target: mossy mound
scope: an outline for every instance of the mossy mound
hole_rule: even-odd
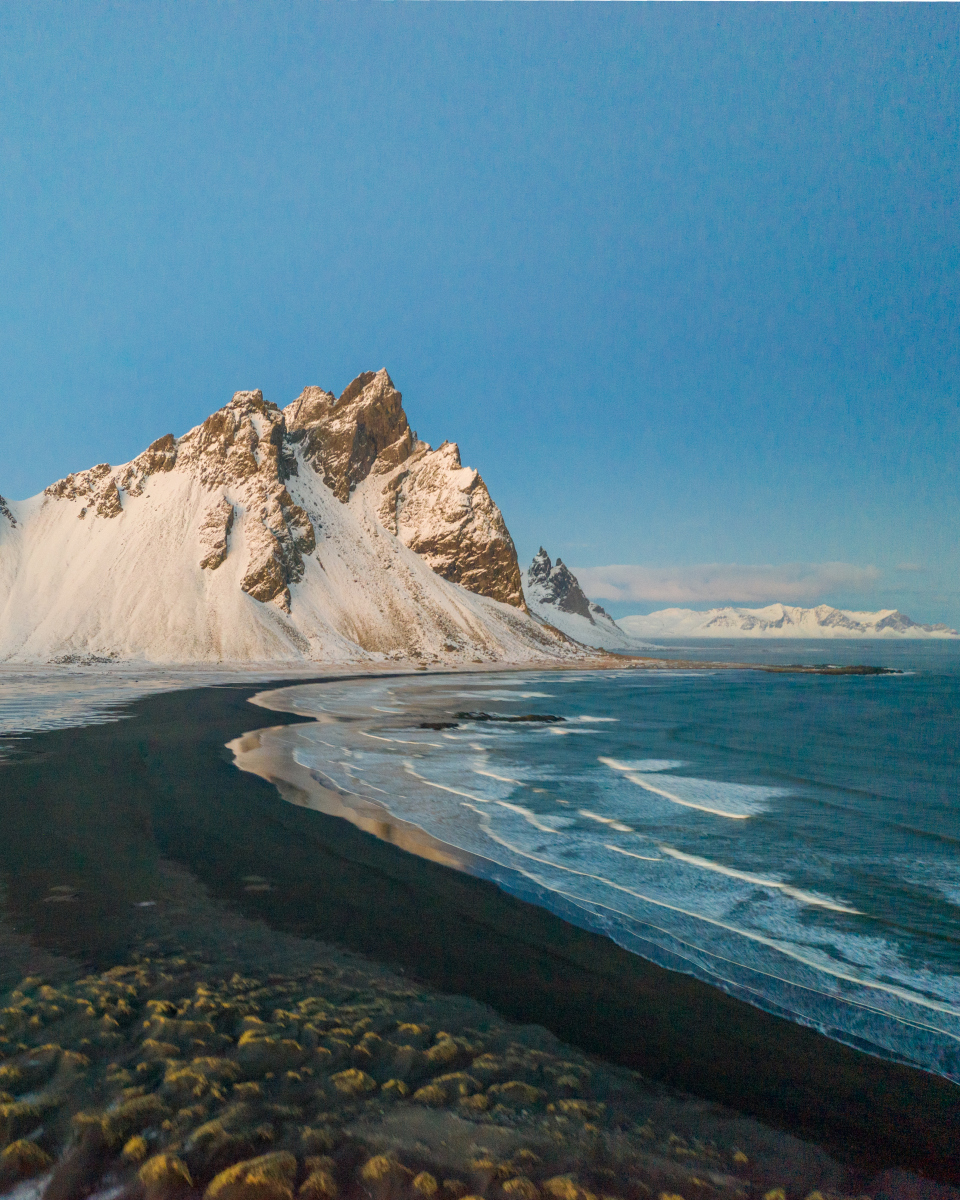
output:
[[[52,1167],[53,1159],[35,1142],[24,1140],[17,1140],[8,1145],[0,1155],[0,1180],[8,1183],[17,1182],[41,1175]]]
[[[137,1178],[149,1200],[163,1200],[167,1197],[178,1196],[192,1188],[192,1180],[187,1166],[176,1156],[166,1153],[162,1153],[149,1158],[139,1170]]]
[[[436,996],[358,968],[321,967],[292,976],[224,977],[198,959],[150,958],[53,988],[36,979],[25,980],[0,1009],[0,1182],[5,1188],[53,1169],[50,1196],[76,1197],[116,1186],[151,1200],[406,1200],[646,1200],[664,1193],[698,1200],[767,1194],[786,1182],[727,1138],[683,1137],[657,1116],[663,1092],[651,1099],[625,1071],[616,1075],[554,1041],[544,1031],[512,1029],[464,1002]],[[824,1198],[840,1194],[839,1189],[819,1186]]]
[[[225,1170],[216,1176],[205,1191],[205,1200],[291,1200],[298,1166],[296,1157],[287,1151],[279,1151],[241,1162]]]

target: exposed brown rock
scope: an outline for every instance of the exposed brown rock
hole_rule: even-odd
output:
[[[339,399],[317,387],[307,387],[299,398],[284,411],[288,430],[303,441],[306,456],[339,500],[346,503],[352,490],[374,470],[388,470],[404,461],[414,448],[414,438],[402,406],[402,398],[385,370],[361,373],[344,391]]]
[[[116,482],[112,475],[109,464],[103,463],[85,471],[72,474],[46,488],[44,494],[55,499],[78,500],[85,502],[85,508],[92,507],[98,515],[107,518],[118,516],[123,512]],[[83,510],[80,515],[86,515]]]
[[[119,493],[115,479],[112,476],[106,480],[96,496],[95,507],[97,515],[106,518],[118,516],[123,512]]]
[[[385,482],[380,514],[383,524],[413,550],[420,554],[437,574],[468,589],[518,607],[525,608],[517,552],[501,514],[478,472],[462,466],[457,444],[446,442],[434,452],[420,442],[416,454]]]
[[[235,393],[230,403],[207,418],[202,424],[180,439],[177,448],[178,463],[183,466],[194,465],[201,483],[210,488],[243,483],[259,475],[281,481],[285,478],[281,454],[285,422],[277,406],[264,400],[260,390]]]
[[[425,559],[437,574],[470,590],[525,609],[517,552],[501,515],[478,472],[462,466],[457,445],[447,442],[436,451],[416,440],[402,407],[402,398],[385,370],[363,373],[348,386],[338,400],[321,388],[309,387],[283,412],[292,437],[302,443],[305,455],[337,497],[346,504],[353,489],[370,475],[385,475],[379,515],[384,526]]]
[[[234,522],[234,506],[223,496],[208,512],[200,528],[200,539],[203,552],[200,562],[200,568],[214,570],[221,565],[227,554],[228,536]]]
[[[7,503],[1,495],[0,498],[0,516],[4,517],[9,521],[12,526],[16,526],[17,523]]]
[[[141,495],[146,481],[151,475],[172,470],[175,465],[177,456],[177,446],[173,434],[167,434],[153,442],[146,450],[130,463],[119,480],[119,486],[129,494],[135,496]]]
[[[247,522],[247,536],[250,549],[249,567],[241,583],[242,589],[260,601],[278,599],[283,607],[289,610],[290,599],[289,584],[300,580],[304,572],[303,554],[312,552],[316,545],[315,530],[306,512],[295,504],[281,483],[271,492],[264,483],[260,497],[261,502],[257,519]],[[248,510],[248,517],[255,515]]]
[[[420,555],[437,574],[474,592],[526,609],[515,548],[502,516],[477,471],[462,466],[457,445],[445,442],[437,451],[416,439],[402,407],[402,398],[385,370],[360,374],[338,398],[318,387],[308,387],[283,413],[258,391],[237,391],[230,402],[178,441],[170,433],[157,440],[116,476],[107,463],[67,477],[45,490],[48,497],[82,501],[81,518],[91,510],[105,519],[123,513],[121,491],[139,497],[151,475],[174,470],[188,472],[215,495],[199,529],[202,568],[214,570],[225,560],[234,514],[240,513],[250,557],[241,581],[241,588],[260,602],[275,601],[289,611],[292,584],[304,577],[304,556],[316,548],[316,533],[307,512],[294,503],[284,483],[297,471],[295,445],[340,501],[346,504],[355,488],[370,477],[374,503],[383,526]]]
[[[293,471],[292,454],[284,447],[285,421],[277,406],[264,401],[261,391],[236,392],[231,402],[178,442],[178,468],[195,470],[203,486],[233,489],[244,508],[244,524],[249,550],[249,562],[240,587],[260,602],[276,600],[288,611],[290,603],[289,585],[302,579],[304,568],[303,555],[315,549],[316,535],[308,515],[292,501],[284,482]],[[218,536],[209,543],[213,556],[208,565],[212,570],[224,560],[229,526],[225,524],[226,511],[218,507],[218,518],[209,512],[201,531],[202,544],[209,522],[222,531],[223,553],[218,559],[215,548],[222,538]]]

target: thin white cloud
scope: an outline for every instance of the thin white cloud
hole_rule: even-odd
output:
[[[572,568],[586,594],[596,599],[614,601],[663,601],[682,603],[726,600],[742,602],[805,601],[816,600],[825,594],[840,591],[867,591],[875,586],[880,576],[877,567],[831,562],[775,565],[706,564],[678,567],[655,567],[624,565]]]
[[[896,569],[897,571],[906,572],[920,572],[924,571],[924,567],[920,564],[908,562],[897,564]]]

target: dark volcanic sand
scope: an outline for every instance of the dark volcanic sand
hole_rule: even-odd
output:
[[[298,717],[256,709],[247,699],[282,682],[165,693],[131,703],[126,721],[33,735],[0,764],[0,871],[6,884],[5,924],[16,929],[1,985],[14,987],[25,961],[24,934],[36,949],[38,973],[52,979],[56,954],[101,971],[130,960],[151,943],[167,953],[199,951],[211,970],[263,973],[280,969],[291,938],[323,940],[406,970],[422,983],[489,1004],[507,1019],[542,1025],[568,1043],[669,1086],[714,1101],[828,1148],[835,1157],[871,1172],[897,1165],[943,1181],[960,1182],[959,1090],[940,1078],[863,1054],[727,996],[692,978],[666,971],[483,881],[400,851],[343,821],[286,804],[271,785],[235,768],[224,744],[247,730],[296,722]],[[254,952],[231,913],[265,923],[280,937],[261,937]],[[215,903],[192,911],[195,887],[183,867],[204,885]],[[310,942],[312,960],[322,960],[325,948]]]

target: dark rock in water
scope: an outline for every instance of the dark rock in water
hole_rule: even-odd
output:
[[[459,720],[479,722],[514,723],[554,723],[563,722],[567,719],[559,715],[544,714],[530,714],[510,716],[483,712],[474,712],[462,711],[455,714]]]

